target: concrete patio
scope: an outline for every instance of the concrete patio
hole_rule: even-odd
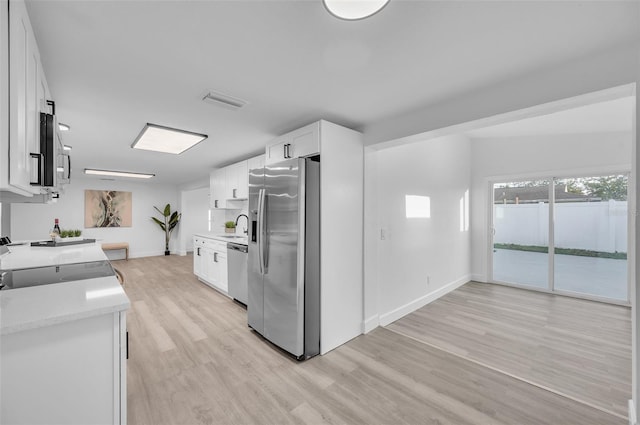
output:
[[[588,257],[567,255],[555,255],[555,265],[554,286],[556,290],[569,291],[622,301],[628,301],[627,260]],[[495,249],[493,255],[493,277],[495,281],[533,286],[539,288],[548,288],[548,254],[513,250]]]

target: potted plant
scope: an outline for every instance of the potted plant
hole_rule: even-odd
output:
[[[225,233],[235,233],[236,226],[234,221],[229,221],[225,222]]]
[[[65,242],[78,241],[84,239],[80,237],[82,232],[81,230],[73,229],[62,229],[58,235],[57,234],[56,240],[60,241],[61,240]]]
[[[162,221],[155,217],[151,217],[154,222],[156,222],[165,233],[165,255],[170,255],[169,246],[170,237],[172,232],[177,225],[182,215],[175,210],[172,214],[170,204],[167,204],[163,210],[161,210],[154,206],[154,207],[163,217],[163,221]]]

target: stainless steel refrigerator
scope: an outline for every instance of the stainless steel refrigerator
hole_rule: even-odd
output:
[[[320,168],[319,157],[312,158],[296,158],[249,171],[249,217],[248,300],[247,309],[249,326],[268,340],[300,360],[319,354],[320,344]]]

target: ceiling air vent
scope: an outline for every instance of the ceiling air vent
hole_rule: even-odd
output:
[[[248,102],[244,100],[236,98],[217,92],[213,91],[209,91],[202,99],[204,102],[229,109],[233,110],[237,110],[245,106]]]

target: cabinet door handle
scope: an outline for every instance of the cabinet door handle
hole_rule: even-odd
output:
[[[128,361],[129,357],[129,333],[130,332],[126,331],[126,358]]]
[[[218,208],[218,200],[214,200],[214,208]]]
[[[30,153],[30,157],[33,159],[37,159],[37,164],[38,174],[37,179],[34,183],[34,181],[30,181],[30,184],[36,186],[41,186],[42,184],[42,180],[44,173],[44,154],[40,153]]]
[[[68,174],[67,178],[70,182],[71,170],[71,164],[70,155],[67,155],[68,167]]]
[[[290,150],[291,148],[291,144],[285,144],[284,147],[284,157],[285,159],[289,159],[291,158],[291,154]]]
[[[237,198],[237,197],[236,193],[237,189],[232,189],[232,198]]]
[[[216,253],[218,252],[214,253],[214,262],[218,262],[218,257],[217,259],[218,253]]]
[[[200,256],[200,247],[197,247],[197,256]]]

